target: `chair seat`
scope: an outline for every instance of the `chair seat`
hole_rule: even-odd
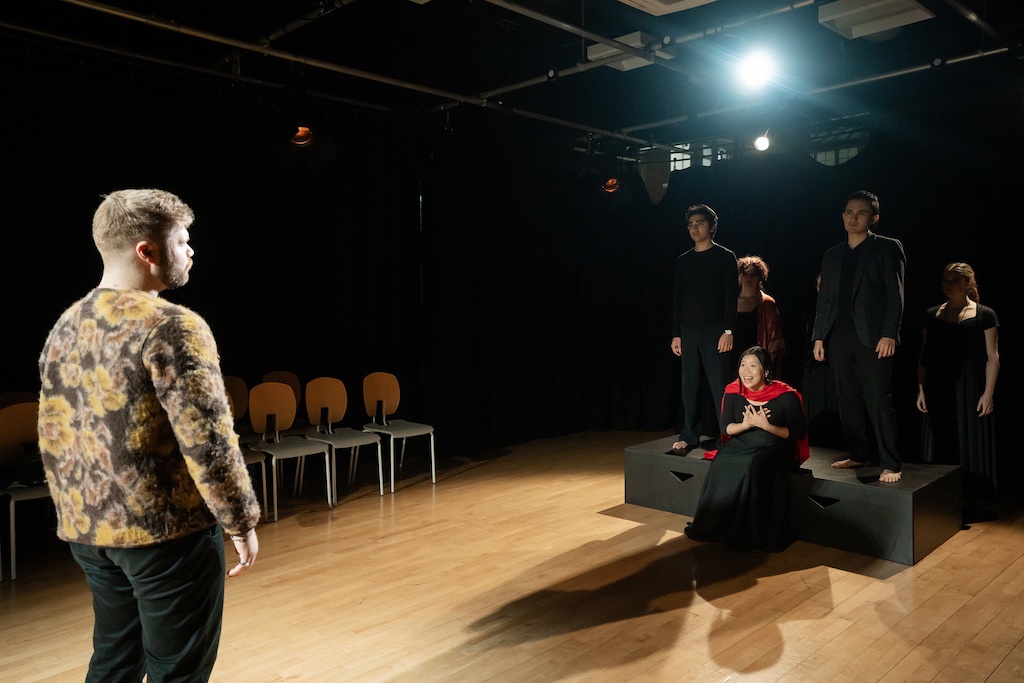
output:
[[[282,437],[281,442],[272,442],[262,441],[250,445],[251,448],[261,451],[276,460],[302,457],[307,455],[320,454],[329,455],[326,444],[319,448],[311,445],[310,440],[299,437]]]
[[[341,449],[374,444],[381,442],[378,433],[366,432],[349,428],[336,428],[330,433],[319,432],[315,427],[307,430],[304,437],[310,440],[331,444],[334,448]]]
[[[373,423],[368,423],[364,425],[364,429],[375,432],[388,434],[397,439],[404,439],[410,437],[430,434],[434,431],[432,426],[427,424],[411,422],[399,419],[391,420],[385,425]]]
[[[325,465],[326,493],[328,506],[333,507],[333,494],[331,485],[330,446],[324,443],[321,444],[298,436],[287,436],[276,442],[261,441],[251,445],[251,448],[261,451],[271,457],[272,485],[274,520],[278,520],[278,490],[276,461],[288,459],[300,459],[310,455],[325,455]],[[303,469],[301,465],[305,460],[299,460],[300,466],[296,473],[296,492],[301,486]]]
[[[318,441],[330,445],[335,452],[341,449],[351,449],[351,454],[348,477],[349,485],[354,482],[359,447],[366,445],[375,445],[377,451],[379,491],[380,495],[384,496],[384,485],[381,440],[379,434],[361,431],[349,428],[335,428],[329,433],[322,432],[313,427],[308,430],[304,437],[312,441]],[[332,466],[334,493],[335,501],[337,501],[336,472],[336,463],[332,455]]]
[[[16,501],[36,499],[50,496],[48,487],[45,485],[34,485],[36,486],[16,487],[7,489],[3,493],[7,494],[12,500]]]

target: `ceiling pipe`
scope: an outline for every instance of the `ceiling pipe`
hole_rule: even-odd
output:
[[[315,8],[279,27],[266,35],[259,38],[257,42],[264,46],[268,46],[276,40],[308,26],[314,22],[355,1],[356,0],[321,0]],[[217,63],[218,66],[235,62],[247,52],[243,50],[234,50],[220,57]]]
[[[202,67],[113,47],[106,45],[60,35],[49,32],[0,21],[0,27],[47,40],[110,55],[114,57],[149,63],[153,65],[191,73],[217,80],[222,80],[233,84],[238,83],[254,87],[280,90],[287,86],[260,79],[246,77],[236,74],[228,74],[220,70]],[[379,104],[356,100],[318,91],[309,91],[310,96],[322,101],[389,114],[397,114],[396,109]]]
[[[945,65],[952,65],[1008,52],[1008,48],[998,48],[979,53],[971,53],[945,60],[938,58],[929,63],[860,78],[836,84],[814,88],[790,97],[810,98],[817,95],[921,72]],[[699,119],[721,114],[732,113],[759,106],[762,102],[754,102],[746,104],[705,110],[694,115],[682,115],[640,125],[618,129],[625,134],[685,123],[691,119]]]
[[[1001,46],[1010,50],[1016,58],[1020,59],[1024,58],[1024,50],[1019,42],[1015,43],[1006,38],[1003,34],[959,0],[944,0],[945,4],[952,8],[957,12],[992,38]]]
[[[643,48],[637,48],[599,34],[590,31],[582,27],[576,26],[525,7],[509,0],[483,0],[488,3],[500,7],[517,14],[528,17],[545,24],[594,41],[608,46],[627,54],[644,59],[650,62],[681,73],[686,73],[683,69],[670,61],[655,55],[650,46]],[[659,41],[656,45],[662,45]]]
[[[616,63],[622,60],[621,55],[612,55],[601,59],[576,65],[563,70],[549,70],[546,74],[513,84],[480,93],[477,96],[483,99],[489,99],[504,94],[524,89],[529,87],[546,83],[551,81],[586,72],[596,68]],[[427,114],[448,110],[463,104],[457,101],[449,101],[428,109]]]
[[[721,24],[714,25],[704,30],[678,36],[672,39],[672,44],[680,44],[737,28],[752,22],[761,20],[814,5],[815,0],[794,0],[790,2],[775,8],[740,16]]]
[[[336,64],[322,60],[298,55],[247,41],[239,40],[184,26],[160,19],[139,14],[88,0],[61,0],[64,2],[159,28],[256,53],[333,72],[446,99],[454,99],[482,106],[486,103],[483,99],[459,94]]]
[[[160,28],[221,44],[330,71],[360,78],[417,92],[477,105],[552,124],[667,150],[676,150],[673,146],[615,133],[583,124],[510,107],[481,98],[461,95],[347,67],[320,60],[303,57],[246,41],[242,41],[183,26],[159,19],[100,4],[89,0],[62,0],[68,3]]]
[[[68,3],[191,36],[330,71],[431,95],[501,111],[547,123],[658,149],[681,152],[683,143],[665,144],[636,137],[629,133],[686,122],[692,117],[687,115],[613,131],[596,128],[592,126],[502,105],[479,97],[460,95],[315,59],[303,57],[245,41],[241,41],[186,27],[86,0],[61,0]],[[1006,47],[979,53],[969,54],[947,60],[936,59],[931,63],[809,90],[801,96],[806,97],[922,71],[944,64],[950,65],[1008,52]],[[761,103],[752,103],[733,107],[710,110],[696,114],[698,118],[748,109]],[[804,6],[807,3],[791,3],[791,7]]]
[[[716,24],[704,30],[682,35],[671,39],[669,44],[680,44],[740,27],[748,23],[771,17],[813,5],[816,0],[794,0],[784,5],[758,13],[752,13],[721,24]],[[485,99],[549,82],[588,71],[595,68],[620,61],[622,55],[614,55],[607,58],[581,64],[559,71],[550,70],[544,75],[481,93],[477,96]],[[581,30],[546,16],[544,22],[578,35]],[[460,106],[461,102],[450,101],[429,109],[428,113],[434,113]],[[665,44],[663,41],[657,41],[642,51],[638,48],[632,48],[646,58],[650,51]],[[517,12],[521,10],[508,7],[511,3],[499,0],[484,0]],[[535,18],[543,15],[530,9],[528,16]],[[588,34],[580,37],[590,37],[597,34]],[[605,38],[601,42],[608,44],[609,39]]]

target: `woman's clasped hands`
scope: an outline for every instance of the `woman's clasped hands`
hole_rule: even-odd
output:
[[[771,413],[770,409],[763,407],[759,407],[748,404],[744,409],[743,419],[743,423],[747,428],[754,427],[765,429],[769,426],[769,418]]]

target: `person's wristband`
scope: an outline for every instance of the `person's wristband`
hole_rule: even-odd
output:
[[[235,535],[230,536],[231,540],[235,542],[243,542],[247,541],[249,537],[253,534],[254,530],[255,529],[251,529],[243,535],[237,536],[233,536]]]
[[[724,334],[727,335],[732,336],[733,334],[732,330],[728,329],[726,329],[725,331],[724,329]]]

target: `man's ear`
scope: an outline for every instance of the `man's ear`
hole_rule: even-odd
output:
[[[880,214],[877,213],[873,215],[870,225],[870,227],[874,227],[878,222],[880,218]]]
[[[137,243],[135,249],[135,253],[138,258],[149,265],[157,265],[160,257],[159,252],[159,247],[155,243],[145,240]]]

